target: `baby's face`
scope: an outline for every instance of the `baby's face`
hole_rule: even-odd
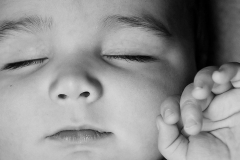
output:
[[[173,26],[173,21],[170,16],[169,5],[170,1],[160,0],[67,0],[0,0],[0,7],[0,107],[0,159],[10,160],[155,160],[162,157],[157,148],[157,140],[158,134],[155,119],[160,113],[160,104],[167,96],[180,93],[184,86],[195,71],[195,67],[192,45],[184,35],[179,36]]]

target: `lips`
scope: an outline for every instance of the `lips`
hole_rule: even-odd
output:
[[[79,144],[89,142],[96,141],[107,138],[108,137],[112,134],[111,132],[107,132],[91,129],[82,129],[78,130],[64,130],[60,131],[53,135],[49,137],[52,140],[66,142],[81,143]]]

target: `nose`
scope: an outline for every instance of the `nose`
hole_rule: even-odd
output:
[[[79,72],[81,71],[75,72],[69,72],[69,69],[68,71],[62,72],[57,75],[53,81],[50,86],[50,96],[52,100],[58,103],[61,102],[71,100],[75,101],[80,100],[82,100],[88,103],[91,103],[99,99],[102,93],[102,86],[99,80],[96,78],[85,72]]]

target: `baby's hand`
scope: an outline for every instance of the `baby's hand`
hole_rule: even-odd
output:
[[[161,110],[161,116],[158,117],[159,137],[159,151],[169,160],[215,160],[235,160],[239,159],[240,155],[240,88],[240,75],[240,63],[230,63],[222,66],[219,70],[215,67],[208,67],[198,72],[193,83],[186,87],[182,95],[181,100],[177,96],[168,98],[162,105]],[[180,126],[184,126],[183,130]],[[180,117],[180,111],[182,120]]]

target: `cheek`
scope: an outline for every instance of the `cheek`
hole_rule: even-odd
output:
[[[108,84],[105,91],[105,95],[110,103],[110,106],[115,106],[111,110],[121,116],[117,117],[120,119],[123,119],[123,121],[135,121],[135,120],[148,122],[148,120],[152,122],[153,120],[155,121],[156,116],[160,114],[160,107],[163,100],[168,96],[174,94],[180,93],[182,87],[178,86],[182,83],[179,80],[180,76],[173,72],[173,69],[165,67],[164,69],[159,69],[158,71],[154,71],[154,73],[147,73],[141,72],[141,74],[135,73],[137,74],[129,74],[117,76],[115,73],[115,78],[111,80],[112,82],[108,81]],[[146,117],[143,119],[140,117]],[[111,77],[108,78],[111,79]]]
[[[112,90],[108,90],[107,95],[111,95],[108,100],[110,102],[109,106],[113,106],[108,110],[111,110],[112,119],[115,121],[114,124],[118,124],[116,128],[122,128],[123,130],[119,132],[125,132],[128,130],[129,133],[133,133],[133,136],[144,134],[147,134],[141,136],[145,136],[152,133],[155,134],[156,130],[155,122],[156,118],[160,113],[160,108],[162,101],[166,98],[170,91],[167,83],[163,79],[161,74],[160,74],[154,78],[145,77],[145,76],[134,75],[128,76],[124,79],[119,78],[117,85],[113,83],[108,83],[112,85],[107,86]]]
[[[44,106],[35,94],[37,90],[34,90],[30,87],[23,84],[24,83],[18,82],[20,83],[11,83],[12,87],[8,86],[2,87],[2,91],[0,94],[0,149],[1,145],[5,145],[4,150],[0,151],[0,154],[4,152],[11,154],[14,153],[18,154],[27,153],[23,149],[31,150],[32,144],[34,142],[42,137],[42,132],[44,128],[47,123],[43,124],[41,120],[46,118],[46,116],[40,116],[40,109]]]
[[[161,81],[158,82],[150,80],[147,81],[144,77],[133,79],[126,81],[120,83],[114,90],[115,92],[111,94],[112,104],[109,105],[113,107],[108,109],[111,110],[111,122],[114,126],[113,127],[116,132],[117,136],[120,140],[120,144],[130,151],[139,155],[139,151],[147,157],[147,155],[150,157],[154,155],[159,155],[159,152],[157,148],[157,141],[158,133],[156,125],[156,118],[160,113],[160,109],[161,103],[166,96],[167,92]],[[134,84],[130,81],[134,80]]]
[[[17,137],[21,135],[20,133],[25,133],[23,132],[27,133],[32,128],[36,128],[36,124],[40,123],[39,122],[38,120],[39,118],[37,109],[41,108],[41,104],[37,97],[34,93],[37,93],[37,91],[32,89],[32,88],[23,83],[19,82],[20,83],[12,83],[1,87],[0,100],[0,128],[5,128],[4,130],[8,131],[13,132],[19,133]]]
[[[5,89],[1,90],[2,92],[1,91],[0,104],[1,102],[0,111],[1,118],[0,123],[0,128],[6,128],[6,130],[9,130],[10,128],[15,129],[19,128],[19,125],[25,125],[28,120],[31,111],[29,111],[29,102],[30,98],[27,96],[26,92],[22,92],[23,90],[14,86],[10,87],[5,87]],[[22,120],[26,119],[25,120],[25,121]]]
[[[156,133],[156,117],[160,114],[160,110],[161,104],[165,98],[171,95],[178,94],[182,92],[182,81],[184,77],[182,74],[169,65],[161,66],[157,70],[150,73],[146,72],[141,72],[141,74],[136,74],[122,75],[118,77],[114,80],[116,82],[109,82],[108,89],[106,92],[109,98],[110,106],[114,106],[113,108],[109,108],[111,115],[115,116],[111,118],[120,126],[117,127],[125,129],[124,130],[128,130],[135,134],[146,136],[147,134]],[[146,132],[145,128],[153,132]]]
[[[31,136],[33,132],[29,131],[30,126],[29,123],[34,121],[31,117],[30,111],[28,110],[27,99],[22,92],[20,92],[19,88],[18,88],[13,85],[11,86],[13,87],[8,86],[8,87],[1,87],[0,102],[0,149],[1,147],[0,155],[9,155],[13,156],[12,153],[22,153],[21,149],[25,148],[23,143],[27,144],[29,139],[31,139]]]

